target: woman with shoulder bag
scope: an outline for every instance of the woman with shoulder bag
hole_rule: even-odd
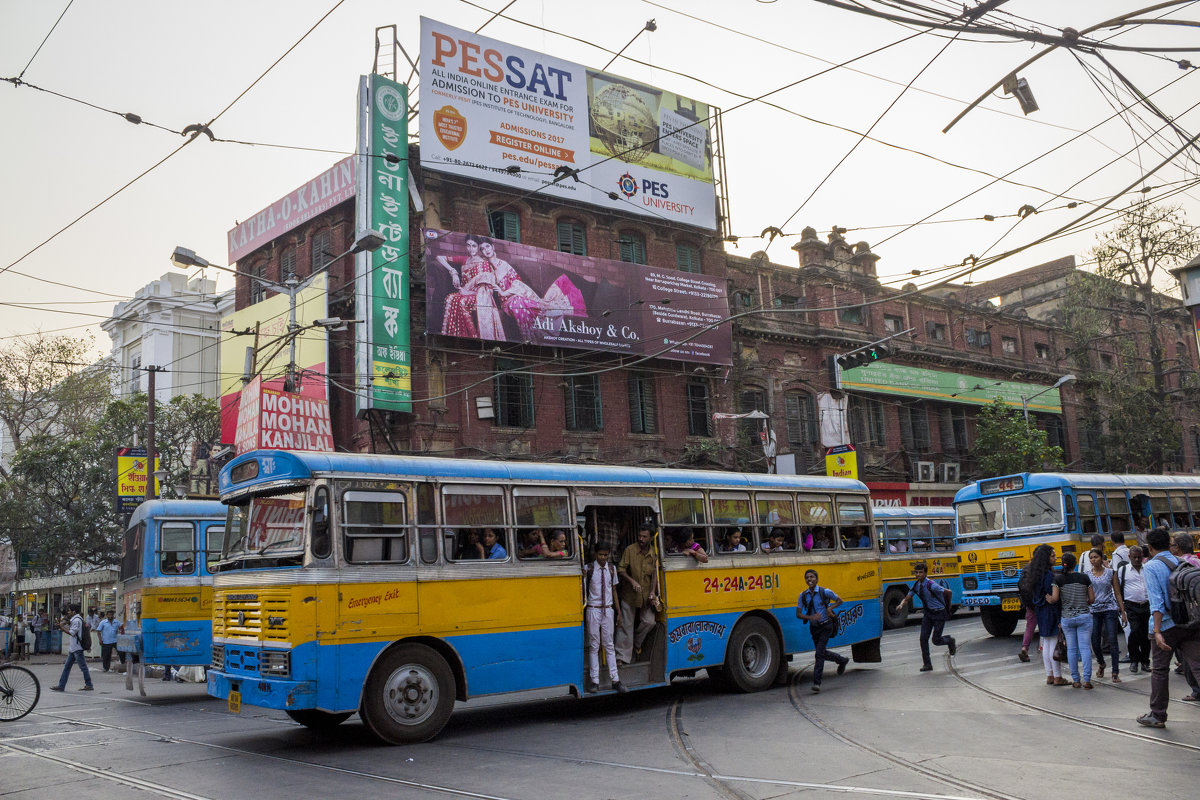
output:
[[[1032,598],[1040,640],[1047,685],[1065,685],[1069,682],[1061,677],[1061,665],[1051,657],[1059,634],[1060,608],[1055,592],[1053,568],[1057,554],[1049,544],[1037,545],[1019,581]]]

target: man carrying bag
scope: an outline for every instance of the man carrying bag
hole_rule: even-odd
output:
[[[913,567],[914,583],[909,592],[899,604],[898,610],[903,610],[914,595],[920,598],[923,604],[923,614],[920,638],[920,643],[923,665],[919,671],[925,672],[933,670],[929,648],[931,633],[933,645],[946,645],[951,656],[956,655],[956,644],[954,638],[942,635],[944,624],[948,620],[952,594],[949,588],[940,582],[928,579],[926,562],[918,562]]]

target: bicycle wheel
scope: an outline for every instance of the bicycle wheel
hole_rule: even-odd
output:
[[[36,705],[40,698],[40,683],[32,672],[22,667],[7,665],[0,668],[0,722],[15,721],[27,715]]]

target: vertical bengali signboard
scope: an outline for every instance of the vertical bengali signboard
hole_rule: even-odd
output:
[[[115,454],[116,490],[116,513],[131,513],[146,497],[147,480],[151,479],[147,473],[148,454],[146,449],[141,447],[117,447]],[[158,479],[154,477],[154,497],[159,496],[160,485]],[[156,453],[155,466],[155,471],[161,467],[161,460]]]
[[[366,323],[357,326],[356,371],[358,378],[356,410],[376,408],[393,411],[412,411],[409,291],[408,149],[408,87],[374,74],[360,78],[359,99],[358,189],[356,198],[357,238],[372,232],[383,237],[385,244],[375,252],[358,253],[356,264],[356,306]]]

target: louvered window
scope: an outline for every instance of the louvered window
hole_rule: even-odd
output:
[[[594,375],[574,376],[566,378],[565,397],[566,428],[573,431],[598,431],[602,429],[602,417],[600,388],[598,376]]]
[[[632,230],[621,230],[618,236],[620,260],[624,262],[642,264],[647,264],[645,237],[639,232]]]
[[[650,434],[657,434],[657,415],[655,385],[653,376],[643,373],[630,373],[628,377],[628,389],[630,416],[630,429],[631,433]]]
[[[792,392],[785,395],[785,412],[788,441],[793,448],[810,447],[816,440],[816,421],[815,404],[811,395],[798,392]]]
[[[312,270],[310,274],[314,274],[332,263],[334,254],[332,250],[332,236],[330,230],[322,230],[314,235],[312,241],[312,251],[311,258]]]
[[[695,436],[711,436],[711,422],[710,395],[708,383],[702,379],[689,379],[686,390],[688,425],[688,434]]]
[[[490,235],[494,238],[520,243],[521,239],[520,217],[517,213],[505,210],[494,210],[488,209],[487,216]]]
[[[559,221],[557,225],[558,251],[570,253],[581,256],[587,256],[585,228],[574,221]]]
[[[692,273],[701,273],[701,257],[699,248],[691,244],[683,243],[676,244],[676,265],[679,270]]]

